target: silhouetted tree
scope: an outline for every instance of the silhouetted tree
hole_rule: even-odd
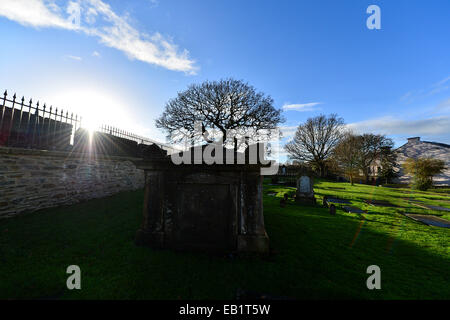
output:
[[[285,150],[289,153],[289,157],[294,160],[298,160],[302,162],[308,163],[311,167],[316,168],[320,176],[324,176],[326,172],[326,161],[330,156],[334,148],[340,141],[343,136],[344,130],[344,120],[335,114],[328,115],[330,116],[321,115],[313,118],[309,118],[304,124],[299,125],[292,141],[285,145]]]
[[[204,134],[202,137],[194,136],[197,124],[201,123],[202,132],[218,132],[222,134],[224,145],[232,139],[227,134],[232,131],[233,135],[242,137],[247,135],[251,137],[256,133],[260,134],[265,130],[266,134],[269,130],[277,128],[278,124],[284,121],[280,110],[275,108],[271,97],[256,91],[254,87],[242,81],[230,79],[215,81],[206,81],[200,84],[191,84],[186,91],[178,93],[177,97],[167,102],[164,112],[156,121],[156,126],[166,131],[168,139],[173,142],[188,141],[192,142],[197,139],[204,139]],[[211,134],[206,140],[211,143],[215,134]]]

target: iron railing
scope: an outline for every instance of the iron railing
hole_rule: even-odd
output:
[[[45,104],[41,106],[38,100],[34,105],[31,98],[27,104],[24,97],[17,101],[16,94],[9,98],[6,89],[1,99],[0,97],[0,146],[13,147],[19,147],[33,149],[58,150],[85,150],[90,146],[82,146],[89,143],[86,137],[88,130],[82,130],[82,118],[76,114],[70,113],[66,110],[50,107]],[[171,153],[179,150],[170,145],[166,144],[108,125],[102,125],[95,131],[99,137],[103,135],[102,141],[108,147],[104,150],[106,153],[119,151],[123,154],[123,145],[129,145],[132,140],[136,145],[141,144],[149,145],[155,144]],[[107,135],[115,137],[122,139],[110,138],[104,137]],[[128,152],[129,146],[125,150]]]
[[[153,140],[149,138],[137,135],[125,130],[120,129],[112,126],[106,125],[101,125],[97,131],[115,136],[121,138],[137,142],[138,144],[142,144],[149,145],[155,144],[162,148],[162,149],[167,150],[169,154],[173,152],[180,152],[181,150],[173,146]]]
[[[24,97],[17,101],[16,93],[10,98],[5,90],[0,108],[0,146],[17,147],[60,150],[69,148],[73,141],[74,134],[81,125],[81,117],[75,114],[50,106],[49,109],[45,104],[41,107],[38,100],[34,106],[31,98],[27,104]]]

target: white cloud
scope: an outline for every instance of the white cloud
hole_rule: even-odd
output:
[[[433,87],[441,87],[445,85],[449,82],[450,82],[450,76],[447,77],[440,81],[434,84]],[[447,87],[448,89],[448,86]]]
[[[422,89],[414,91],[410,91],[405,94],[401,97],[400,96],[400,100],[405,102],[407,103],[411,103],[418,99],[419,99],[435,95],[436,94],[446,91],[450,88],[450,76],[447,77],[437,82],[432,84],[425,89]]]
[[[348,124],[347,127],[359,133],[375,132],[377,133],[389,135],[444,135],[449,134],[450,122],[450,116],[441,116],[420,120],[402,120],[389,116],[376,119],[374,119]]]
[[[185,50],[180,51],[173,42],[157,32],[152,35],[145,34],[131,26],[127,19],[116,14],[109,5],[100,0],[86,0],[80,3],[80,12],[83,17],[72,19],[63,16],[62,12],[66,11],[57,6],[54,1],[38,0],[0,0],[0,15],[24,25],[39,28],[58,28],[83,32],[87,35],[97,37],[101,43],[109,47],[117,49],[123,52],[131,59],[135,59],[176,71],[181,71],[193,75],[196,71],[195,61],[189,58],[189,52]],[[77,4],[69,0],[68,5],[72,9]],[[82,21],[87,21],[89,26],[83,26]],[[74,21],[80,21],[80,25],[71,22]]]
[[[62,28],[71,30],[75,28],[72,24],[58,14],[58,7],[54,2],[46,3],[41,0],[2,0],[0,3],[0,15],[17,22],[25,26],[30,26],[39,28],[42,27],[49,27]]]
[[[73,60],[80,61],[82,60],[82,58],[78,56],[68,55],[66,55],[66,57]]]
[[[296,131],[298,127],[299,126],[281,126],[280,129],[283,138],[287,138],[290,140],[294,136]]]
[[[101,54],[99,52],[95,51],[92,53],[92,56],[100,58],[101,56]]]
[[[282,108],[285,110],[291,110],[303,112],[308,111],[312,111],[317,109],[314,107],[322,103],[320,102],[311,102],[313,103],[297,104],[284,104]]]

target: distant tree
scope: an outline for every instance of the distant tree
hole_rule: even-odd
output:
[[[236,136],[252,135],[277,128],[278,124],[284,121],[280,110],[275,108],[271,97],[256,91],[254,87],[242,81],[231,79],[224,79],[217,81],[206,81],[200,84],[191,84],[186,91],[178,93],[177,97],[168,101],[162,114],[156,121],[156,126],[166,131],[168,139],[173,142],[201,140],[205,137],[193,136],[196,130],[195,126],[201,123],[202,133],[212,131],[221,133],[224,145],[234,137],[227,136],[230,131]]]
[[[328,115],[330,116],[321,115],[313,118],[309,118],[304,124],[299,125],[292,141],[285,145],[285,150],[288,152],[290,159],[300,161],[309,164],[313,169],[314,167],[322,178],[326,173],[326,164],[334,148],[342,138],[344,130],[344,120],[335,114]]]
[[[416,159],[408,158],[403,164],[405,171],[409,174],[413,176],[413,188],[424,191],[428,189],[432,186],[433,182],[433,176],[442,173],[446,169],[444,161],[439,159],[423,158]]]
[[[380,159],[381,171],[378,172],[378,177],[382,180],[387,184],[392,182],[397,176],[398,178],[398,173],[395,169],[396,162],[397,160],[397,156],[390,148],[386,148],[386,150],[382,150],[382,153]]]
[[[375,160],[379,159],[388,152],[392,152],[390,151],[394,144],[392,139],[388,138],[384,135],[380,135],[376,134],[367,133],[360,136],[358,141],[358,152],[357,163],[358,167],[362,172],[365,178],[366,183],[370,182],[369,181],[370,171],[370,166],[374,164]]]
[[[360,146],[362,142],[361,136],[357,136],[351,133],[347,133],[334,149],[333,152],[333,159],[336,164],[335,168],[336,167],[338,171],[348,177],[348,178],[352,186],[354,183],[354,178],[358,176],[359,172],[358,159],[360,150]]]

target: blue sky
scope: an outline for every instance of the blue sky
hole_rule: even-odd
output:
[[[450,143],[450,2],[446,0],[420,1],[366,1],[362,0],[324,1],[200,0],[196,1],[148,0],[123,1],[115,0],[53,1],[49,0],[0,0],[0,33],[3,47],[0,51],[1,88],[86,115],[91,114],[94,121],[112,124],[161,141],[165,135],[154,127],[154,121],[162,112],[165,102],[192,83],[231,77],[244,80],[273,97],[277,108],[285,108],[284,141],[288,140],[298,124],[314,115],[337,113],[356,131],[382,133],[391,136],[399,147],[409,136],[421,136],[423,140],[429,140]],[[381,30],[369,30],[366,26],[367,6],[377,4],[381,10]],[[80,3],[80,25],[77,29],[68,19],[74,3]]]

